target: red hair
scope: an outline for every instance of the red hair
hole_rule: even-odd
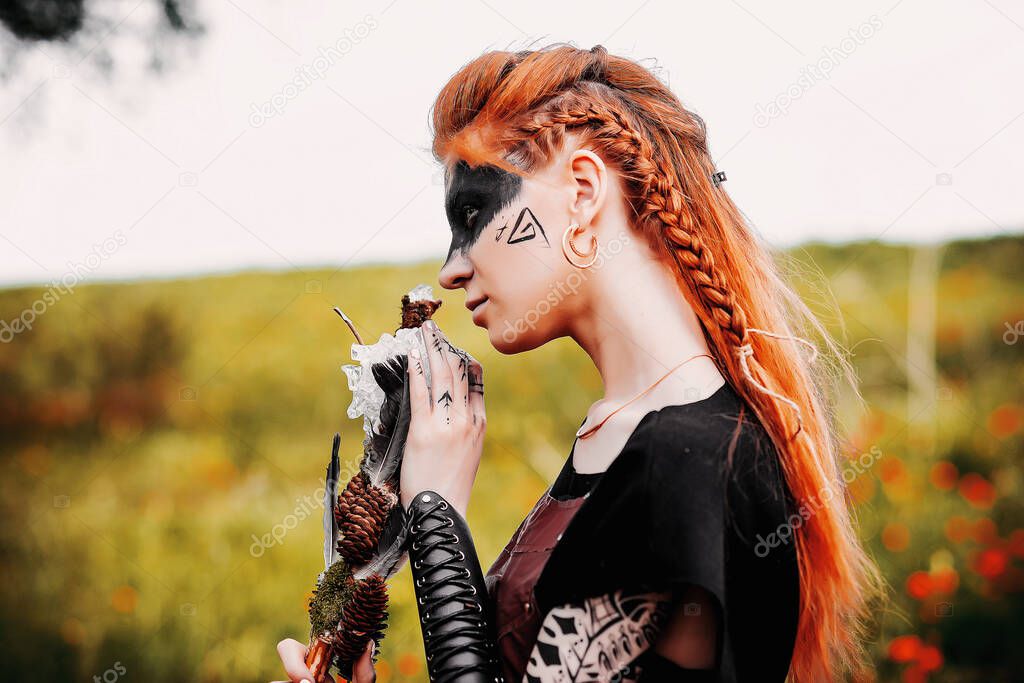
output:
[[[882,583],[876,567],[861,545],[852,518],[849,498],[840,470],[835,418],[821,386],[844,376],[860,399],[851,366],[817,318],[781,278],[769,249],[760,242],[725,191],[713,182],[714,164],[708,152],[705,125],[653,73],[633,61],[611,55],[601,46],[588,51],[562,44],[532,51],[485,53],[462,68],[442,89],[433,108],[434,156],[443,163],[492,164],[523,176],[552,159],[568,134],[575,134],[621,175],[634,227],[677,278],[681,292],[700,319],[706,340],[719,368],[761,421],[777,448],[786,482],[798,506],[811,512],[795,531],[801,594],[800,618],[790,674],[795,683],[835,680],[845,672],[862,673],[868,667],[862,644],[869,602]],[[813,365],[793,342],[752,332],[789,336],[805,331],[815,334],[830,353]]]

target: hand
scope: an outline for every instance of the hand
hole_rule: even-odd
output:
[[[271,683],[314,683],[314,676],[305,663],[305,659],[308,649],[306,645],[294,639],[285,639],[278,644],[277,649],[286,672],[289,677],[288,681],[275,681]],[[373,650],[373,640],[371,639],[365,651],[353,665],[353,677],[351,683],[375,683],[376,675],[372,660]]]
[[[410,354],[408,367],[410,384],[411,418],[400,477],[401,503],[406,510],[415,495],[425,490],[434,490],[450,502],[460,514],[465,515],[481,456],[486,422],[483,393],[482,368],[478,361],[451,345],[431,319],[420,328],[427,350],[427,359]],[[429,363],[432,387],[427,388],[424,363]]]

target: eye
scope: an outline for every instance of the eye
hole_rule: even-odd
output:
[[[480,211],[475,207],[467,205],[462,209],[464,221],[466,226],[471,229],[473,228],[477,217]]]

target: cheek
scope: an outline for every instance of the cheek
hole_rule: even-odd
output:
[[[492,273],[487,279],[509,279],[515,282],[550,279],[551,268],[549,263],[553,254],[560,253],[560,245],[554,241],[529,207],[517,206],[500,214],[482,233],[478,241],[473,247],[474,261],[488,264],[486,269]]]
[[[490,298],[487,326],[502,325],[506,320],[535,319],[539,312],[546,312],[546,303],[557,279],[563,270],[557,261],[562,258],[560,243],[554,243],[532,211],[523,212],[524,206],[517,206],[499,216],[482,234],[480,239],[473,249],[473,261],[481,278],[483,290]]]

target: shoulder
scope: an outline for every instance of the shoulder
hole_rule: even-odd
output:
[[[699,477],[698,481],[726,481],[727,473],[736,482],[758,474],[770,474],[778,460],[778,454],[769,436],[757,417],[727,381],[707,399],[693,403],[665,406],[652,414],[646,428],[640,434],[644,441],[643,448],[648,474],[654,481],[662,475],[674,479],[680,476]]]
[[[689,491],[710,495],[738,495],[742,500],[776,496],[781,492],[783,479],[778,453],[769,435],[754,413],[727,381],[705,399],[691,403],[667,405],[649,412],[641,419],[619,455],[608,468],[605,478],[614,480],[619,493],[636,491],[644,496],[676,495]]]
[[[719,598],[724,595],[724,548],[733,529],[747,537],[749,520],[775,521],[781,513],[758,502],[775,496],[781,483],[775,453],[766,434],[730,386],[726,384],[706,400],[691,404],[670,405],[649,412],[642,418],[623,449],[582,503],[553,549],[536,588],[536,596],[548,608],[567,595],[597,595],[614,585],[628,585],[636,580],[654,586],[685,580],[706,587]]]
[[[709,398],[692,404],[670,405],[656,411],[643,433],[642,466],[635,469],[639,477],[635,485],[643,487],[654,523],[668,519],[698,519],[707,524],[723,527],[729,523],[739,524],[741,534],[756,517],[779,520],[786,516],[790,499],[778,451],[769,435],[755,414],[727,382]]]

